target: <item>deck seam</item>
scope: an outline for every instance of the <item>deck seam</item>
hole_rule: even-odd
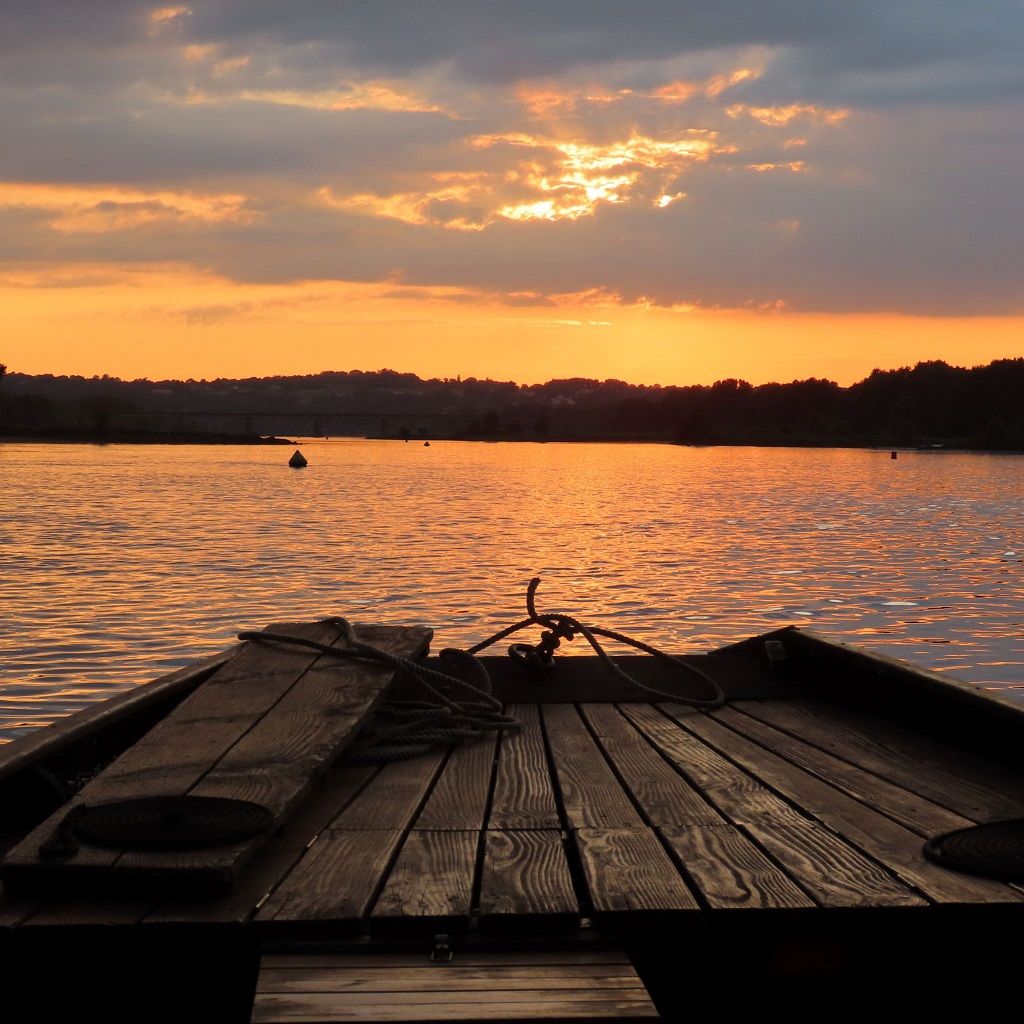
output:
[[[771,752],[776,756],[882,816],[927,840],[931,833],[894,816],[881,806],[869,802],[867,798],[856,794],[814,768],[801,764],[782,750],[767,747],[764,743],[714,714],[714,720],[737,734]],[[765,728],[777,731],[793,739],[806,744],[854,769],[880,781],[903,791],[907,796],[959,816],[968,822],[972,820],[950,808],[946,808],[872,771],[865,769],[841,756],[806,739],[799,735],[783,729],[734,707],[732,711],[745,717]]]
[[[678,774],[722,817],[724,823],[738,830],[757,849],[804,893],[818,908],[827,909],[822,901],[784,864],[780,861],[740,822],[719,805],[676,763],[641,729],[623,712],[621,706],[616,703],[615,708],[632,729]],[[744,773],[758,781],[749,772]],[[736,766],[738,770],[745,771],[740,766]]]
[[[713,715],[714,720],[738,735],[770,752],[794,767],[808,774],[897,825],[924,839],[930,839],[933,834],[907,821],[897,818],[883,807],[872,803],[841,785],[814,768],[803,765],[781,750],[766,747],[761,741],[717,716]],[[952,808],[944,806],[872,770],[863,767],[841,755],[792,731],[748,713],[743,708],[732,706],[732,711],[769,730],[773,730],[807,745],[868,776],[905,792],[909,797],[958,816],[969,822],[978,823],[977,816],[969,816]],[[1024,883],[1005,882],[1008,887],[1024,895]]]
[[[732,706],[732,711],[764,727],[775,731],[813,747],[817,751],[871,777],[895,787],[914,799],[963,818],[968,821],[978,822],[978,817],[965,814],[953,807],[948,807],[930,798],[915,792],[901,782],[895,782],[891,779],[870,768],[866,768],[847,758],[798,733],[748,713],[742,708]],[[925,839],[929,838],[928,834],[918,830],[895,817],[883,808],[875,806],[823,775],[813,768],[808,768],[798,763],[780,751],[772,750],[771,753],[832,786],[850,798],[912,831],[918,831],[918,835]],[[733,727],[716,715],[714,721],[729,728],[734,732],[764,747],[763,743],[739,729]],[[928,766],[922,765],[923,770]]]
[[[370,921],[377,903],[384,888],[411,833],[414,829],[415,823],[433,792],[435,786],[446,766],[454,748],[450,748],[440,761],[430,783],[409,819],[409,824],[401,829],[401,837],[379,877],[367,902],[365,915],[361,923],[363,933],[368,935],[370,928]],[[343,828],[336,831],[345,831]]]
[[[297,854],[272,885],[260,898],[248,915],[246,923],[251,922],[274,893],[279,889],[312,847],[323,838],[325,833],[331,832],[330,823],[348,808],[357,798],[377,777],[380,773],[382,766],[378,765],[373,773],[350,794],[337,811],[333,812],[327,822]]]
[[[669,720],[709,747],[739,770],[751,776],[778,798],[799,813],[801,817],[808,819],[826,830],[909,891],[926,901],[929,906],[941,905],[939,901],[929,896],[915,883],[909,880],[854,841],[841,833],[809,808],[804,807],[772,785],[770,781],[748,770],[732,756],[713,742],[687,728],[684,722],[672,716],[662,705],[652,705]],[[729,729],[736,735],[753,743],[770,754],[776,754],[733,729]],[[711,719],[724,728],[726,724]]]
[[[578,716],[625,793],[634,805],[645,825],[654,835],[685,884],[697,901],[702,914],[713,910],[689,871],[683,866],[681,862],[633,791],[598,736],[591,723],[578,704],[573,706]]]
[[[592,916],[595,912],[580,853],[575,843],[568,840],[572,830],[570,826],[562,792],[548,730],[548,723],[539,703],[537,709],[540,731],[544,746],[546,764],[552,786],[552,790],[559,819],[563,850],[568,864],[570,877],[581,917]]]
[[[481,827],[478,832],[476,857],[474,867],[474,875],[470,898],[470,918],[472,923],[480,918],[480,900],[483,877],[483,870],[486,852],[486,839],[494,797],[499,762],[506,733],[501,729],[496,737]],[[502,712],[505,713],[505,705]]]

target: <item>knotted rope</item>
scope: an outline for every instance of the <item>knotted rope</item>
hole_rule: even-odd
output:
[[[502,714],[502,704],[491,695],[491,679],[482,662],[468,653],[453,648],[440,651],[440,658],[451,661],[459,660],[470,666],[476,677],[476,685],[460,677],[433,669],[423,663],[396,655],[358,640],[350,623],[343,617],[331,617],[320,621],[339,628],[346,646],[338,647],[311,639],[264,631],[246,631],[237,635],[240,640],[280,643],[309,648],[330,656],[374,661],[392,668],[418,683],[429,694],[429,699],[418,701],[387,701],[382,704],[369,728],[346,750],[344,760],[348,763],[375,763],[405,759],[427,752],[437,746],[451,746],[480,739],[489,731],[520,728],[518,720]],[[459,699],[449,695],[452,690],[467,692],[469,698]]]
[[[368,729],[347,749],[343,760],[349,763],[377,763],[415,757],[438,746],[451,746],[481,739],[488,732],[519,729],[520,722],[502,713],[502,704],[492,695],[492,681],[477,653],[530,626],[543,626],[541,641],[535,646],[514,643],[509,649],[510,656],[529,667],[548,668],[554,664],[554,650],[579,635],[584,637],[609,671],[633,687],[660,700],[683,703],[701,710],[711,710],[725,704],[727,697],[718,682],[693,665],[627,635],[597,626],[589,626],[563,613],[539,613],[536,608],[536,592],[541,579],[532,578],[526,594],[527,617],[466,650],[451,648],[440,651],[441,660],[463,662],[473,672],[475,682],[428,667],[424,663],[401,657],[360,641],[346,618],[332,617],[320,621],[339,628],[346,646],[336,646],[306,638],[264,631],[246,631],[238,634],[239,640],[277,643],[305,647],[333,657],[367,660],[387,665],[420,685],[428,694],[423,701],[384,701]],[[597,637],[606,638],[644,652],[700,679],[712,694],[707,698],[682,696],[644,683],[629,674],[607,654]],[[461,699],[451,696],[451,692],[467,694]]]
[[[535,602],[540,577],[533,577],[528,587],[526,598],[528,617],[498,632],[467,650],[466,654],[473,655],[529,626],[537,625],[545,627],[540,643],[534,647],[522,644],[513,644],[508,652],[516,660],[540,669],[553,666],[553,655],[563,640],[572,641],[578,633],[584,637],[608,669],[627,683],[660,699],[688,705],[703,710],[712,710],[723,705],[728,698],[718,682],[695,666],[627,635],[597,626],[588,626],[571,616],[560,613],[539,614]],[[700,698],[681,696],[641,682],[621,668],[606,652],[597,638],[599,636],[629,646],[673,665],[685,672],[697,677],[708,687],[712,695],[708,698]]]

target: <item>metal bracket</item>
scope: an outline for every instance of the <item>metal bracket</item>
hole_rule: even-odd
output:
[[[446,963],[452,961],[454,957],[454,953],[449,942],[449,936],[446,934],[438,934],[434,936],[434,947],[430,955],[429,960],[436,963]]]

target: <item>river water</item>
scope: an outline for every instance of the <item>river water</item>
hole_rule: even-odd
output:
[[[1012,455],[906,452],[893,462],[887,451],[568,444],[407,443],[350,439],[302,445],[310,466],[298,472],[286,466],[291,449],[274,447],[0,444],[0,741],[229,645],[239,629],[341,613],[357,620],[430,624],[438,646],[466,645],[521,617],[526,582],[541,574],[540,609],[564,611],[679,652],[702,651],[792,622],[994,688],[1024,691],[1024,457]]]

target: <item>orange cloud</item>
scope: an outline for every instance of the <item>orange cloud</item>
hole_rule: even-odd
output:
[[[728,116],[735,119],[741,116],[748,116],[767,126],[776,127],[785,126],[798,117],[805,116],[813,120],[832,125],[839,123],[848,117],[850,113],[848,109],[818,107],[811,104],[792,104],[785,106],[777,106],[755,107],[743,104],[734,104],[725,109]]]
[[[640,91],[629,88],[611,90],[597,86],[566,90],[552,85],[538,86],[525,86],[519,89],[517,98],[530,114],[539,119],[572,112],[581,106],[592,105],[608,106],[632,98],[666,104],[683,104],[697,96],[713,98],[740,83],[758,78],[761,72],[748,68],[740,68],[733,71],[714,75],[701,81],[675,80],[649,91]]]
[[[244,89],[228,93],[194,89],[187,94],[186,102],[190,104],[212,104],[242,100],[309,109],[338,111],[357,110],[372,110],[415,113],[445,113],[451,116],[455,115],[413,91],[402,89],[382,81],[353,82],[342,88],[328,90]],[[249,61],[247,57],[214,62],[212,69],[216,77],[220,77],[245,65]]]
[[[60,185],[24,182],[0,182],[0,208],[22,208],[35,209],[50,215],[49,226],[61,232],[101,233],[126,230],[156,223],[181,222],[213,223],[227,221],[250,223],[256,216],[247,206],[247,197],[235,194],[207,194],[164,190],[148,192],[110,185]]]
[[[731,72],[715,75],[702,81],[673,81],[644,95],[664,103],[684,103],[698,95],[715,98],[725,91],[743,82],[758,79],[760,72],[747,68],[740,68]]]
[[[557,113],[569,113],[581,105],[607,105],[616,103],[633,94],[633,89],[623,88],[612,92],[599,87],[592,87],[587,90],[559,90],[553,87],[531,87],[527,86],[520,89],[517,93],[518,100],[533,117],[545,118]]]
[[[498,221],[572,220],[594,214],[600,205],[645,201],[662,208],[686,195],[682,191],[668,192],[665,188],[688,166],[732,149],[718,144],[714,133],[692,130],[667,140],[636,134],[622,141],[605,145],[553,139],[519,132],[476,136],[468,142],[474,149],[508,149],[509,163],[495,172],[446,172],[431,176],[431,187],[388,194],[359,193],[345,196],[326,188],[319,190],[318,198],[332,206],[373,216],[382,216],[417,225],[429,224],[457,230],[480,230]]]
[[[760,173],[782,170],[797,173],[803,172],[807,170],[806,161],[792,161],[790,162],[774,163],[770,162],[760,163],[752,163],[747,165],[747,169]]]

